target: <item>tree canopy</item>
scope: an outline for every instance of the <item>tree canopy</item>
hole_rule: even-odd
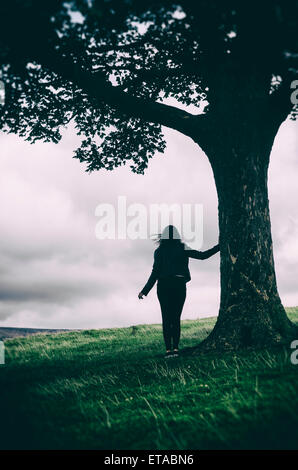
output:
[[[290,114],[294,119],[297,113],[297,106],[290,102],[290,83],[297,77],[298,57],[297,25],[298,3],[294,0],[269,0],[245,2],[233,0],[162,1],[118,0],[76,0],[65,2],[58,0],[11,0],[0,3],[0,18],[1,71],[6,93],[5,105],[0,108],[0,126],[3,131],[16,133],[33,143],[37,140],[58,142],[61,137],[61,129],[73,120],[77,133],[83,137],[75,156],[87,164],[87,172],[104,168],[110,170],[129,161],[133,172],[143,173],[151,157],[166,148],[161,125],[175,129],[195,139],[203,147],[207,132],[214,127],[213,115],[224,121],[230,115],[229,108],[234,106],[230,99],[235,88],[243,89],[243,114],[253,109],[256,117],[259,101],[265,102],[268,115],[275,116],[280,123]],[[252,96],[245,89],[253,73],[256,81],[253,86],[260,91]],[[169,105],[167,98],[175,99]],[[186,108],[192,104],[192,113]]]

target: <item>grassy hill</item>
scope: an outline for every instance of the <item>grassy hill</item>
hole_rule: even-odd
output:
[[[160,325],[146,325],[137,327],[61,333],[5,340],[6,364],[0,366],[0,413],[1,419],[0,448],[67,449],[278,449],[298,448],[298,366],[290,363],[291,348],[233,353],[211,353],[199,356],[164,360],[159,354],[164,351]],[[207,335],[214,323],[214,319],[183,321],[181,347],[195,345]],[[298,321],[298,308],[290,308],[288,313],[292,320]]]

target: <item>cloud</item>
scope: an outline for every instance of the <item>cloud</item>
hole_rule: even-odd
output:
[[[1,244],[0,267],[0,321],[2,326],[15,326],[59,328],[94,328],[160,322],[160,311],[154,288],[144,301],[137,300],[137,294],[144,285],[151,271],[155,246],[151,240],[98,240],[95,236],[96,223],[95,208],[101,203],[117,204],[118,196],[125,195],[128,203],[142,203],[148,208],[151,203],[162,204],[184,203],[204,204],[204,250],[218,241],[217,200],[213,174],[207,158],[192,140],[172,130],[165,130],[168,146],[164,155],[157,154],[150,162],[149,168],[144,176],[131,173],[129,168],[119,168],[112,172],[85,173],[83,165],[71,157],[79,139],[70,127],[59,145],[38,143],[31,145],[16,136],[1,134],[2,163],[0,182],[0,222]],[[281,296],[285,304],[298,304],[298,296],[294,280],[298,276],[297,229],[297,202],[298,189],[296,185],[297,165],[297,124],[288,121],[281,128],[275,142],[270,169],[270,199],[276,267]],[[217,314],[219,303],[219,254],[206,261],[191,260],[192,281],[188,285],[188,297],[184,308],[183,319]]]

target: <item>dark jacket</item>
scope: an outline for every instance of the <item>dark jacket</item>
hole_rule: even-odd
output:
[[[156,281],[165,278],[178,275],[183,276],[186,282],[191,280],[190,272],[188,266],[189,258],[199,259],[203,260],[208,258],[219,251],[219,244],[210,249],[205,251],[200,251],[191,249],[186,245],[182,243],[178,243],[176,244],[170,244],[167,246],[157,248],[154,253],[154,262],[151,274],[146,284],[141,292],[145,295],[147,295],[154,285]]]

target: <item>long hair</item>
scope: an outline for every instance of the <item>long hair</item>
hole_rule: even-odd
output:
[[[161,248],[172,246],[182,246],[183,244],[179,232],[176,227],[172,225],[168,225],[163,229],[162,233],[157,235],[156,242],[159,246]]]

